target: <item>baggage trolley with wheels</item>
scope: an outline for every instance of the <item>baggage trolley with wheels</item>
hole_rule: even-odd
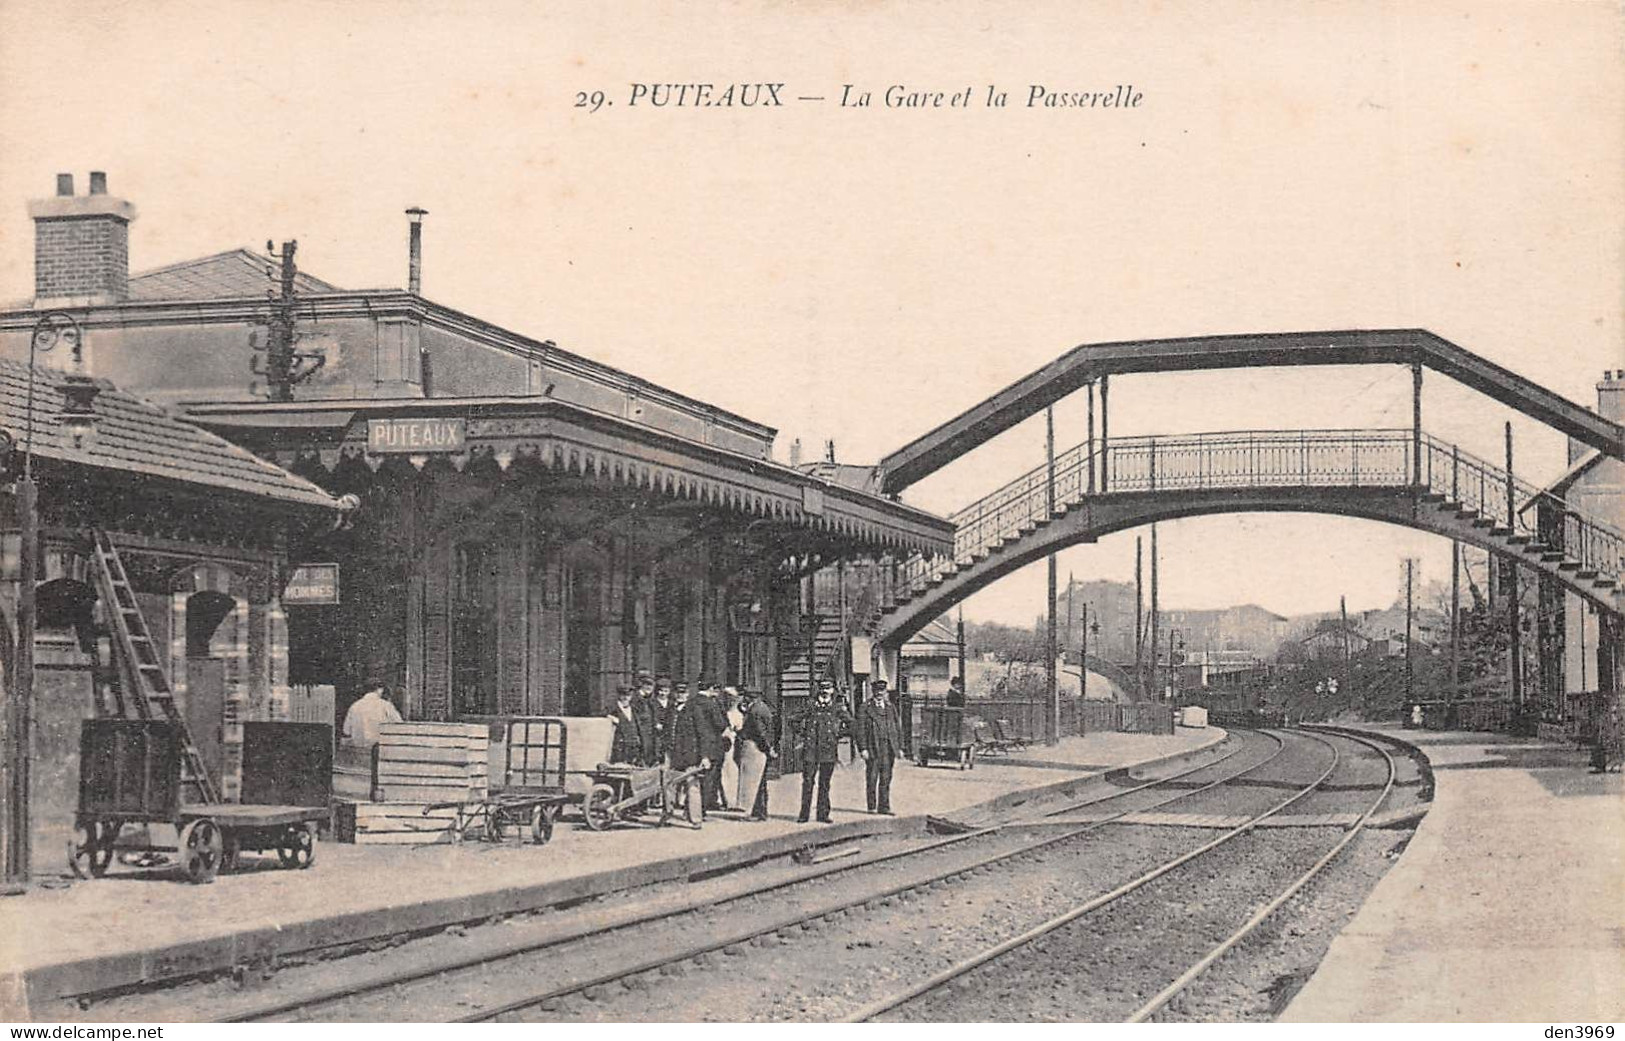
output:
[[[542,845],[549,841],[562,808],[575,799],[565,788],[569,730],[565,721],[552,717],[521,717],[505,720],[505,758],[502,784],[492,789],[486,801],[437,803],[424,807],[424,814],[449,808],[458,811],[453,827],[458,842],[470,831],[476,831],[488,841],[499,842],[528,834],[533,844]]]
[[[242,852],[275,852],[285,868],[309,868],[315,861],[318,823],[329,819],[329,806],[238,803],[180,803],[183,736],[175,724],[151,720],[96,719],[82,722],[79,805],[75,816],[76,836],[69,849],[69,867],[82,878],[102,877],[110,867],[116,850],[172,853],[183,877],[194,883],[210,883],[219,871],[237,868]],[[169,825],[176,833],[175,845],[117,842],[126,825]],[[255,787],[245,768],[244,789]]]

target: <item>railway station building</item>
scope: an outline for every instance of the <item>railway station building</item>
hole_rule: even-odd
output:
[[[119,665],[107,607],[96,609],[104,584],[97,571],[109,548],[143,618],[147,637],[167,672],[176,708],[186,721],[215,788],[228,801],[240,796],[247,727],[289,718],[287,626],[278,596],[292,558],[322,544],[344,515],[339,501],[316,485],[103,380],[84,379],[58,368],[0,360],[0,429],[6,433],[2,457],[9,488],[28,468],[37,487],[33,696],[29,700],[28,835],[39,862],[55,866],[73,827],[79,785],[80,723],[97,717],[143,718],[150,709]],[[9,695],[20,683],[15,648],[23,564],[23,496],[8,489],[0,498],[0,666]],[[9,820],[0,828],[9,861],[18,837]],[[15,759],[5,755],[3,791],[10,792]],[[8,715],[8,741],[23,733],[20,717]]]
[[[152,400],[334,496],[356,495],[353,523],[323,543],[321,559],[302,558],[286,603],[289,684],[338,690],[335,719],[369,674],[404,689],[407,718],[450,720],[524,714],[598,714],[641,669],[691,683],[705,679],[762,689],[771,699],[803,697],[815,674],[849,662],[851,646],[832,643],[814,577],[838,561],[858,561],[875,576],[900,557],[951,552],[952,525],[845,475],[773,460],[773,428],[430,300],[419,286],[421,213],[411,215],[408,288],[346,290],[301,271],[284,281],[275,258],[241,249],[131,274],[127,260],[134,207],[108,193],[105,175],[92,174],[90,194],[77,194],[64,174],[56,196],[29,204],[36,228],[36,297],[0,311],[0,356],[26,356],[28,330],[48,310],[67,310],[83,327],[88,371]],[[253,365],[282,317],[290,316],[306,377],[278,401]]]

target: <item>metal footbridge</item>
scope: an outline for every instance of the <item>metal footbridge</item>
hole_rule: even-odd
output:
[[[1073,447],[951,516],[956,528],[953,557],[912,557],[899,565],[889,607],[875,620],[874,633],[883,645],[895,646],[956,603],[1011,572],[1059,550],[1129,528],[1182,517],[1245,512],[1310,512],[1370,519],[1430,532],[1518,560],[1617,617],[1625,613],[1625,535],[1605,519],[1588,515],[1497,466],[1414,428],[1405,429],[1250,431],[1092,440]]]

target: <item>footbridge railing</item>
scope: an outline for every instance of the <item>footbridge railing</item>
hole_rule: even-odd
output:
[[[1586,573],[1625,574],[1625,534],[1483,459],[1438,439],[1408,429],[1248,431],[1112,439],[1077,445],[1056,455],[1052,473],[1049,464],[1034,469],[952,515],[956,530],[953,560],[914,558],[903,564],[898,578],[905,594],[928,585],[936,576],[1029,533],[1059,513],[1096,497],[1166,492],[1297,487],[1410,489],[1459,506],[1500,532],[1559,551]]]

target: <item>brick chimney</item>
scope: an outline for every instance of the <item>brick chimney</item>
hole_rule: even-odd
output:
[[[1599,415],[1616,423],[1625,423],[1625,370],[1606,370],[1597,386]]]
[[[35,224],[35,307],[78,306],[119,302],[127,298],[128,271],[128,224],[137,216],[133,204],[107,194],[107,174],[95,170],[89,174],[89,195],[75,195],[72,174],[58,174],[56,196],[28,202],[28,211]]]

